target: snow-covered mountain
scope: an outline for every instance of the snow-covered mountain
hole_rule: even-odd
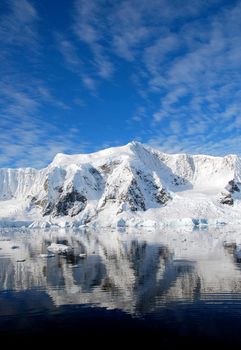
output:
[[[175,223],[188,224],[236,222],[241,220],[241,158],[235,155],[228,155],[224,157],[215,157],[203,155],[171,154],[166,154],[137,142],[131,142],[125,146],[108,149],[90,154],[69,155],[57,154],[52,163],[46,168],[39,170],[29,168],[21,169],[0,169],[0,217],[3,223],[22,221],[33,222],[35,226],[42,225],[56,224],[62,226],[67,225],[134,226],[138,225],[147,226]]]

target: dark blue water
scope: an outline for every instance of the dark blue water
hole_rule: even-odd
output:
[[[125,232],[104,231],[98,232],[48,231],[50,232],[7,229],[0,232],[0,339],[7,340],[9,344],[33,344],[50,345],[73,344],[77,341],[80,345],[87,342],[88,346],[95,345],[109,347],[133,345],[138,346],[144,345],[181,346],[188,348],[213,348],[223,346],[241,346],[241,268],[239,252],[239,230],[225,228],[199,231]],[[48,259],[40,255],[48,252],[47,247],[53,242],[67,245],[73,248],[69,254],[56,254]],[[86,257],[80,257],[80,253],[85,253]]]

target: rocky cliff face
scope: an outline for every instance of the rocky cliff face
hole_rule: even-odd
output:
[[[37,219],[51,220],[53,218],[70,218],[84,224],[96,220],[101,216],[106,220],[116,219],[128,213],[129,217],[154,210],[158,219],[171,215],[172,207],[181,214],[183,202],[188,208],[188,203],[195,203],[194,197],[190,193],[212,194],[209,198],[214,206],[233,206],[234,202],[241,200],[241,163],[239,157],[232,155],[224,157],[214,157],[201,155],[193,156],[183,154],[169,155],[136,142],[132,142],[126,146],[108,149],[92,154],[70,155],[58,154],[47,168],[39,170],[29,168],[25,169],[0,169],[0,198],[3,208],[0,212],[0,217],[21,216]],[[195,212],[195,204],[192,211]],[[205,206],[205,200],[202,205]]]
[[[222,204],[231,205],[231,207],[234,203],[235,198],[239,198],[240,196],[241,183],[236,181],[233,179],[231,180],[230,180],[225,188],[225,190],[222,194],[220,201]]]

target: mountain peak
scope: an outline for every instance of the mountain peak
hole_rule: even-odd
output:
[[[240,218],[241,206],[241,159],[235,155],[230,155],[223,157],[214,157],[202,155],[167,154],[145,145],[137,141],[133,141],[123,146],[109,148],[88,154],[79,154],[71,155],[58,153],[50,165],[46,169],[29,171],[29,169],[0,169],[0,201],[4,202],[0,207],[0,217],[19,217],[31,220],[49,221],[60,224],[68,222],[81,224],[98,223],[104,226],[116,224],[143,222],[153,221],[156,223],[171,220],[181,220],[185,218],[214,218],[222,216]]]
[[[131,147],[144,147],[144,143],[143,145],[141,142],[134,140],[132,141],[131,141],[126,145],[129,145]]]

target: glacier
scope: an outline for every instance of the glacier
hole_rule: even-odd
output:
[[[110,148],[89,154],[68,155],[59,153],[47,167],[39,170],[31,168],[9,169],[0,169],[0,226],[25,226],[46,228],[51,226],[64,227],[81,227],[85,226],[98,227],[144,227],[155,228],[167,225],[194,226],[233,224],[241,224],[241,158],[236,155],[229,155],[222,157],[217,157],[206,155],[167,154],[149,146],[133,141],[124,146]]]

